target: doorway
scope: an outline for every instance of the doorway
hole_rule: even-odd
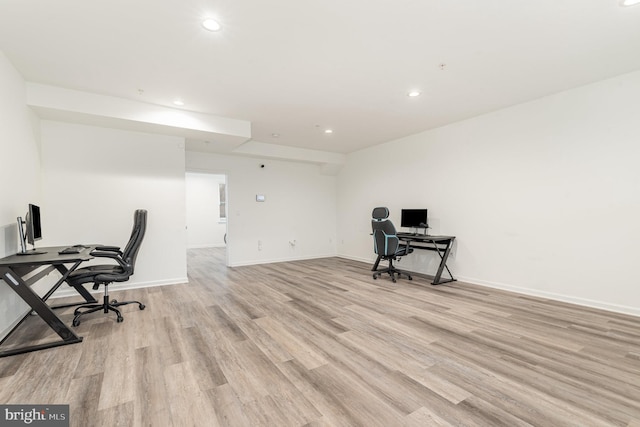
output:
[[[186,172],[185,178],[186,194],[187,250],[194,250],[216,248],[217,252],[224,251],[224,259],[227,259],[226,253],[227,241],[227,178],[225,174],[221,174],[202,172]],[[219,255],[214,259],[222,259]]]

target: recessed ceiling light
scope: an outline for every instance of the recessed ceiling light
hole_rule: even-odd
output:
[[[621,0],[620,3],[621,6],[631,6],[635,5],[640,4],[640,0]]]
[[[407,93],[407,96],[412,97],[417,97],[421,95],[421,92],[416,90],[415,90]]]
[[[206,30],[214,32],[218,31],[222,28],[221,27],[220,23],[216,21],[217,20],[210,18],[208,18],[202,21],[202,25]]]
[[[177,99],[173,101],[173,104],[177,106],[184,106],[184,102],[181,100],[179,99]]]
[[[326,134],[332,134],[333,132],[333,130],[331,129],[325,129],[324,132]]]

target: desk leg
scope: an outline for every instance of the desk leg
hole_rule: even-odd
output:
[[[437,272],[432,283],[434,285],[451,282],[456,280],[452,275],[450,271],[446,265],[446,262],[450,253],[453,244],[454,238],[448,241],[444,254],[443,255],[435,244],[437,252],[441,259]],[[441,280],[441,276],[443,272],[444,268],[446,268],[451,278],[447,280]]]
[[[81,284],[72,287],[86,300],[81,302],[57,305],[50,307],[53,309],[65,308],[90,303],[99,303],[88,290]],[[79,262],[70,269],[63,265],[57,265],[55,266],[62,276],[59,282],[52,290],[55,291],[59,286],[62,282],[66,281],[66,279],[71,272],[76,269],[80,262]]]
[[[8,267],[0,267],[0,273],[6,284],[12,288],[60,337],[63,340],[49,343],[17,348],[10,350],[0,352],[0,357],[24,353],[37,350],[75,343],[82,341],[82,337],[78,336],[62,322],[40,297],[32,291],[30,287],[24,282],[20,276],[16,274]]]

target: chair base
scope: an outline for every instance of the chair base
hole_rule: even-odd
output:
[[[407,280],[412,280],[412,276],[409,274],[401,270],[395,268],[391,259],[389,261],[389,267],[385,269],[377,271],[373,273],[373,279],[377,279],[379,277],[383,274],[389,274],[391,278],[393,283],[396,283],[396,274],[400,279],[403,274],[409,279]]]
[[[71,324],[75,327],[80,325],[80,318],[84,315],[102,310],[105,313],[112,311],[116,313],[118,323],[122,322],[124,319],[121,313],[117,308],[117,307],[129,304],[138,304],[140,310],[144,310],[146,306],[138,301],[131,301],[119,302],[116,300],[109,301],[109,295],[104,295],[102,304],[84,304],[74,310],[74,318]],[[83,309],[87,310],[82,311]]]

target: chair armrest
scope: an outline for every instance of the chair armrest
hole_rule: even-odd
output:
[[[127,268],[128,264],[122,259],[122,252],[118,250],[116,252],[99,250],[102,248],[98,248],[89,253],[93,256],[97,258],[109,258],[114,260],[119,265],[123,268]]]
[[[98,245],[94,247],[97,250],[103,251],[118,252],[120,251],[120,247],[104,245]]]
[[[120,258],[120,254],[116,252],[109,252],[97,250],[94,250],[90,252],[91,255],[95,257],[104,257],[109,258],[116,259]]]
[[[401,244],[398,248],[396,252],[396,255],[399,256],[404,256],[409,254],[413,252],[414,250],[415,249],[411,248],[409,244]]]
[[[107,257],[111,257],[118,256],[120,257],[124,254],[120,251],[120,247],[112,246],[96,246],[94,250],[90,253],[94,256],[101,257],[99,256]]]

